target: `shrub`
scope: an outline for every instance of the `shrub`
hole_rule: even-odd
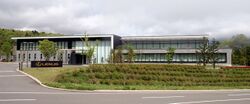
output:
[[[158,86],[222,86],[226,87],[235,86],[250,86],[250,71],[246,68],[243,69],[239,68],[224,68],[213,70],[206,69],[202,66],[190,65],[182,65],[160,64],[95,64],[91,65],[84,70],[79,70],[67,73],[57,76],[56,81],[59,83],[85,83],[94,84],[115,85],[119,85],[126,86],[125,89],[132,89],[127,86],[134,85]]]

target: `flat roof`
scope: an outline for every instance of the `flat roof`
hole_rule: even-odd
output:
[[[127,41],[132,40],[193,40],[195,39],[200,40],[204,38],[204,37],[207,38],[208,38],[208,35],[163,35],[161,36],[123,36],[121,39],[126,41],[127,39]]]
[[[70,35],[66,35],[64,36],[48,36],[34,37],[12,37],[11,39],[15,40],[20,39],[56,39],[71,38],[82,38],[86,37],[83,35],[74,35],[68,36]],[[91,35],[87,35],[87,37],[91,37],[89,38],[94,37],[111,37],[115,35],[113,34],[89,34]]]
[[[181,40],[191,40],[195,39],[199,40],[204,38],[203,37],[209,38],[208,37],[208,35],[163,35],[159,36],[158,34],[158,36],[154,35],[155,36],[121,36],[121,40],[178,40],[176,39]],[[86,36],[82,35],[66,35],[62,36],[49,36],[33,37],[12,37],[11,39],[17,40],[20,39],[55,39],[72,38],[83,38]],[[91,34],[86,37],[109,37],[116,36],[118,35],[112,34]]]

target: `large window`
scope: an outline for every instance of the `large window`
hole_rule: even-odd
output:
[[[192,48],[198,48],[201,44],[202,46],[203,41],[201,40],[174,40],[158,41],[146,41],[140,40],[142,41],[128,41],[123,44],[127,43],[125,44],[131,44],[134,48],[135,49],[168,49],[170,47],[179,49],[177,48],[185,48],[183,49]]]
[[[138,44],[136,45],[136,49],[143,49],[143,43],[139,42],[135,44]]]

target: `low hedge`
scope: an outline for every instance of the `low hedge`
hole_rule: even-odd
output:
[[[158,86],[221,86],[225,87],[240,86],[250,86],[250,68],[246,69],[234,68],[227,69],[229,68],[213,69],[207,69],[201,66],[193,65],[180,65],[158,64],[95,64],[91,65],[85,69],[77,70],[76,71],[63,74],[57,76],[56,81],[59,83],[87,83],[92,84],[115,85],[129,85]]]

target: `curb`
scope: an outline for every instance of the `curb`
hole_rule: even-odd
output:
[[[75,92],[79,92],[83,91],[87,92],[85,91],[92,92],[115,92],[117,93],[122,92],[126,93],[127,92],[146,92],[150,93],[151,91],[151,93],[156,92],[175,92],[173,91],[178,92],[187,92],[191,91],[196,92],[209,92],[224,91],[250,91],[250,89],[229,89],[223,90],[225,89],[211,90],[84,90],[68,89],[58,88],[52,87],[45,85],[39,80],[31,75],[20,70],[19,69],[18,67],[16,70],[17,71],[23,74],[24,74],[33,80],[41,86],[46,88],[49,89],[64,91]]]
[[[20,70],[19,69],[18,67],[16,70],[17,71],[23,74],[24,74],[33,80],[38,84],[43,87],[47,88],[48,89],[58,90],[63,91],[75,92],[84,91],[82,90],[78,90],[68,89],[58,88],[52,87],[45,85],[39,80],[31,75]],[[89,91],[90,91],[90,90],[89,89]]]

